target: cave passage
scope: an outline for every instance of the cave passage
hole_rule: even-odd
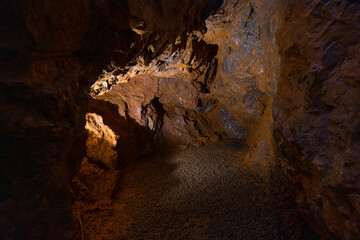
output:
[[[222,240],[245,239],[293,239],[360,240],[360,0],[354,0],[133,0],[3,0],[0,5],[0,240],[148,240],[217,239]]]
[[[245,145],[238,141],[229,139],[217,144],[211,143],[201,147],[190,147],[184,150],[171,151],[167,150],[162,150],[137,162],[126,167],[118,184],[119,188],[113,199],[111,207],[94,209],[88,208],[83,221],[83,228],[85,239],[97,239],[100,235],[104,239],[269,239],[314,239],[315,236],[310,228],[295,211],[290,201],[284,199],[285,193],[279,194],[281,190],[281,182],[276,177],[266,183],[260,181],[248,172],[241,159]]]

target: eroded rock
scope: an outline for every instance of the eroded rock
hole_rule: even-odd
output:
[[[114,86],[111,90],[98,98],[115,104],[119,107],[119,111],[122,116],[134,120],[140,125],[150,129],[155,140],[162,144],[173,146],[193,144],[202,144],[211,140],[214,141],[226,135],[226,131],[220,125],[220,121],[219,106],[216,101],[207,100],[206,94],[201,93],[201,89],[198,89],[195,84],[179,78],[160,78],[149,75],[140,75],[127,83]]]
[[[340,239],[358,239],[360,232],[358,204],[360,155],[359,150],[359,143],[357,139],[359,120],[359,63],[359,43],[360,31],[359,27],[360,9],[359,3],[355,1],[320,1],[300,2],[286,1],[284,8],[285,15],[284,22],[277,36],[281,59],[281,78],[274,104],[275,136],[279,152],[280,161],[285,171],[295,183],[301,185],[297,195],[299,203],[308,207],[303,209],[321,225],[328,229],[328,233],[323,233],[325,239],[330,232]]]

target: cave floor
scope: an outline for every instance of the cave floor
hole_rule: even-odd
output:
[[[232,141],[228,141],[218,144],[210,144],[199,148],[191,147],[187,149],[170,153],[162,152],[141,161],[127,168],[119,184],[120,188],[113,203],[111,214],[107,214],[104,224],[111,223],[112,229],[106,232],[100,231],[105,236],[87,235],[90,239],[105,239],[109,240],[132,239],[263,239],[314,239],[312,231],[294,211],[289,202],[280,198],[276,188],[272,187],[270,183],[263,183],[251,175],[241,164],[241,155],[242,145]],[[94,223],[100,221],[94,219]]]

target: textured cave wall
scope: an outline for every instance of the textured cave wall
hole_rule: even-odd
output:
[[[275,164],[274,143],[271,131],[272,119],[272,100],[276,91],[280,69],[280,62],[278,54],[278,49],[275,39],[275,35],[282,19],[278,1],[258,0],[250,0],[246,1],[225,1],[221,9],[215,14],[206,20],[207,31],[204,36],[204,40],[209,43],[219,45],[219,50],[217,56],[218,62],[217,75],[210,89],[223,106],[222,113],[227,112],[235,119],[239,129],[238,133],[230,131],[233,137],[239,137],[246,140],[248,147],[246,153],[246,161],[249,165],[249,170],[265,179],[270,178],[270,172]]]
[[[181,145],[186,145],[191,144],[198,145],[210,141],[216,141],[226,135],[226,131],[220,127],[220,110],[216,103],[206,99],[208,102],[204,101],[204,94],[195,86],[191,83],[179,78],[159,78],[146,75],[142,75],[134,78],[128,83],[115,86],[111,91],[98,98],[117,105],[119,113],[122,117],[134,120],[139,125],[150,130],[150,140],[156,141],[158,144],[175,147]]]
[[[88,133],[88,137],[86,143],[87,152],[82,162],[81,167],[72,182],[71,188],[74,199],[73,207],[74,225],[74,239],[82,239],[82,232],[86,239],[95,239],[101,236],[107,237],[109,233],[120,229],[113,217],[115,209],[112,204],[115,196],[122,188],[121,183],[121,179],[128,166],[139,160],[144,155],[155,150],[157,146],[152,141],[151,130],[146,127],[140,125],[135,121],[120,115],[118,105],[102,100],[89,99],[88,108],[89,113],[86,114],[86,129]]]
[[[112,66],[111,70],[103,74],[92,88],[92,96],[109,101],[118,105],[123,116],[127,114],[141,125],[149,127],[163,137],[164,142],[173,143],[173,145],[192,144],[196,145],[226,137],[233,137],[247,140],[253,154],[248,156],[248,161],[254,170],[265,169],[273,162],[272,137],[270,130],[271,120],[271,105],[278,79],[279,63],[275,34],[279,19],[276,10],[276,4],[272,1],[225,1],[217,12],[212,15],[202,24],[196,24],[185,29],[188,33],[177,32],[172,38],[176,37],[175,41],[168,41],[167,48],[159,48],[151,43],[134,64],[123,67]],[[167,18],[156,11],[144,14],[144,34],[143,38],[153,35],[151,27],[163,23],[162,18]],[[148,111],[153,117],[148,118],[147,109],[156,98],[163,109],[162,117],[158,117],[156,111]],[[150,61],[146,61],[151,51],[159,55]],[[161,26],[156,38],[164,39],[164,35],[161,31]],[[191,21],[196,23],[196,19],[202,18],[199,16]]]
[[[69,190],[69,183],[76,173],[85,154],[86,133],[84,128],[87,109],[89,86],[109,62],[121,65],[125,65],[141,53],[145,58],[143,62],[147,63],[161,53],[170,43],[174,43],[176,39],[168,29],[173,29],[184,34],[212,10],[206,1],[199,1],[194,5],[190,0],[172,7],[180,6],[181,12],[168,12],[165,19],[160,20],[166,28],[155,25],[142,26],[142,22],[148,18],[141,19],[144,12],[139,11],[139,6],[149,5],[149,9],[157,10],[157,3],[140,1],[129,4],[125,1],[94,1],[90,0],[76,1],[48,1],[5,1],[0,7],[1,14],[0,31],[0,61],[1,113],[0,118],[1,158],[0,239],[70,239],[72,222],[71,197]],[[142,37],[142,27],[145,27],[147,35]],[[149,42],[156,42],[153,47],[148,46]],[[142,131],[136,128],[133,132]],[[169,16],[172,20],[170,25]]]
[[[274,103],[274,133],[279,152],[279,160],[284,170],[292,180],[292,184],[298,184],[297,200],[309,216],[313,216],[312,221],[318,224],[317,230],[327,225],[328,232],[323,232],[323,237],[328,239],[330,234],[342,239],[358,239],[360,235],[360,197],[359,193],[360,187],[360,146],[359,141],[360,105],[360,81],[359,55],[360,47],[360,5],[358,1],[285,1],[284,8],[284,21],[277,36],[281,59],[281,77]]]
[[[175,145],[201,144],[227,137],[243,139],[247,142],[246,161],[253,172],[267,179],[276,161],[274,146],[278,149],[279,162],[298,190],[297,201],[323,232],[324,239],[332,232],[341,239],[355,239],[359,234],[359,75],[359,4],[355,1],[273,1],[269,0],[179,1],[136,1],[96,0],[66,1],[29,0],[25,1],[5,1],[0,7],[0,148],[0,239],[70,239],[72,223],[71,200],[69,185],[85,155],[82,168],[72,184],[78,206],[73,206],[74,214],[96,210],[99,202],[108,208],[116,188],[122,162],[134,160],[156,147],[150,141]],[[88,153],[85,152],[85,116],[88,111],[97,115],[88,115]],[[93,98],[88,103],[88,91],[99,74],[100,76],[90,90]],[[113,137],[103,143],[105,132]],[[110,154],[103,158],[99,156],[105,149]],[[101,188],[97,183],[105,183],[107,188]],[[275,141],[272,133],[273,115]]]
[[[110,14],[106,5],[97,1],[84,0],[82,1],[2,1],[0,8],[0,119],[0,178],[1,182],[0,197],[0,239],[71,239],[72,223],[72,197],[69,190],[70,182],[80,167],[81,162],[86,152],[85,143],[87,135],[84,126],[90,83],[96,79],[97,67],[101,69],[102,59],[108,59],[108,55],[111,50],[98,47],[94,53],[92,45],[114,44],[114,48],[120,49],[127,46],[123,41],[114,42],[116,31],[109,31],[100,38],[88,38],[98,29],[117,29],[124,31],[125,27],[114,20],[107,18]],[[125,26],[132,32],[126,21]]]
[[[1,45],[0,82],[1,93],[0,120],[1,145],[0,162],[1,195],[0,200],[0,239],[70,239],[71,219],[71,196],[69,190],[69,183],[79,167],[80,161],[85,152],[86,134],[84,130],[84,106],[87,98],[86,85],[81,84],[80,74],[82,67],[78,60],[70,57],[70,52],[79,47],[81,38],[85,33],[89,19],[89,10],[85,0],[71,7],[66,3],[55,3],[40,1],[27,1],[17,2],[7,1],[0,4]]]
[[[204,22],[200,22],[217,5],[212,6],[216,1],[200,1],[192,3],[185,1],[180,5],[174,3],[177,1],[166,1],[161,5],[155,5],[151,3],[145,12],[140,12],[133,3],[129,3],[130,12],[136,17],[138,26],[131,29],[141,35],[141,41],[133,42],[128,50],[123,55],[127,55],[139,48],[136,57],[124,65],[117,61],[112,62],[91,88],[91,94],[94,98],[104,100],[118,106],[120,115],[130,121],[134,120],[141,126],[149,128],[152,132],[153,138],[160,144],[165,143],[171,146],[194,144],[199,145],[211,140],[216,141],[226,134],[220,125],[217,102],[209,92],[208,85],[216,74],[217,60],[214,58],[217,52],[217,46],[204,42],[201,38],[201,32],[205,27]],[[176,14],[171,11],[177,9]]]

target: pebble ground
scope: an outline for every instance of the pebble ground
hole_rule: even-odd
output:
[[[187,149],[170,153],[161,152],[152,157],[146,158],[132,166],[127,168],[119,184],[120,188],[115,198],[111,215],[111,224],[118,229],[106,237],[96,239],[117,240],[128,240],[192,239],[196,240],[209,239],[302,239],[316,239],[311,230],[287,204],[282,204],[278,194],[267,190],[268,185],[258,181],[242,167],[241,161],[235,154],[241,150],[242,145],[232,141],[226,141],[222,143],[210,144],[199,148],[191,147]]]

